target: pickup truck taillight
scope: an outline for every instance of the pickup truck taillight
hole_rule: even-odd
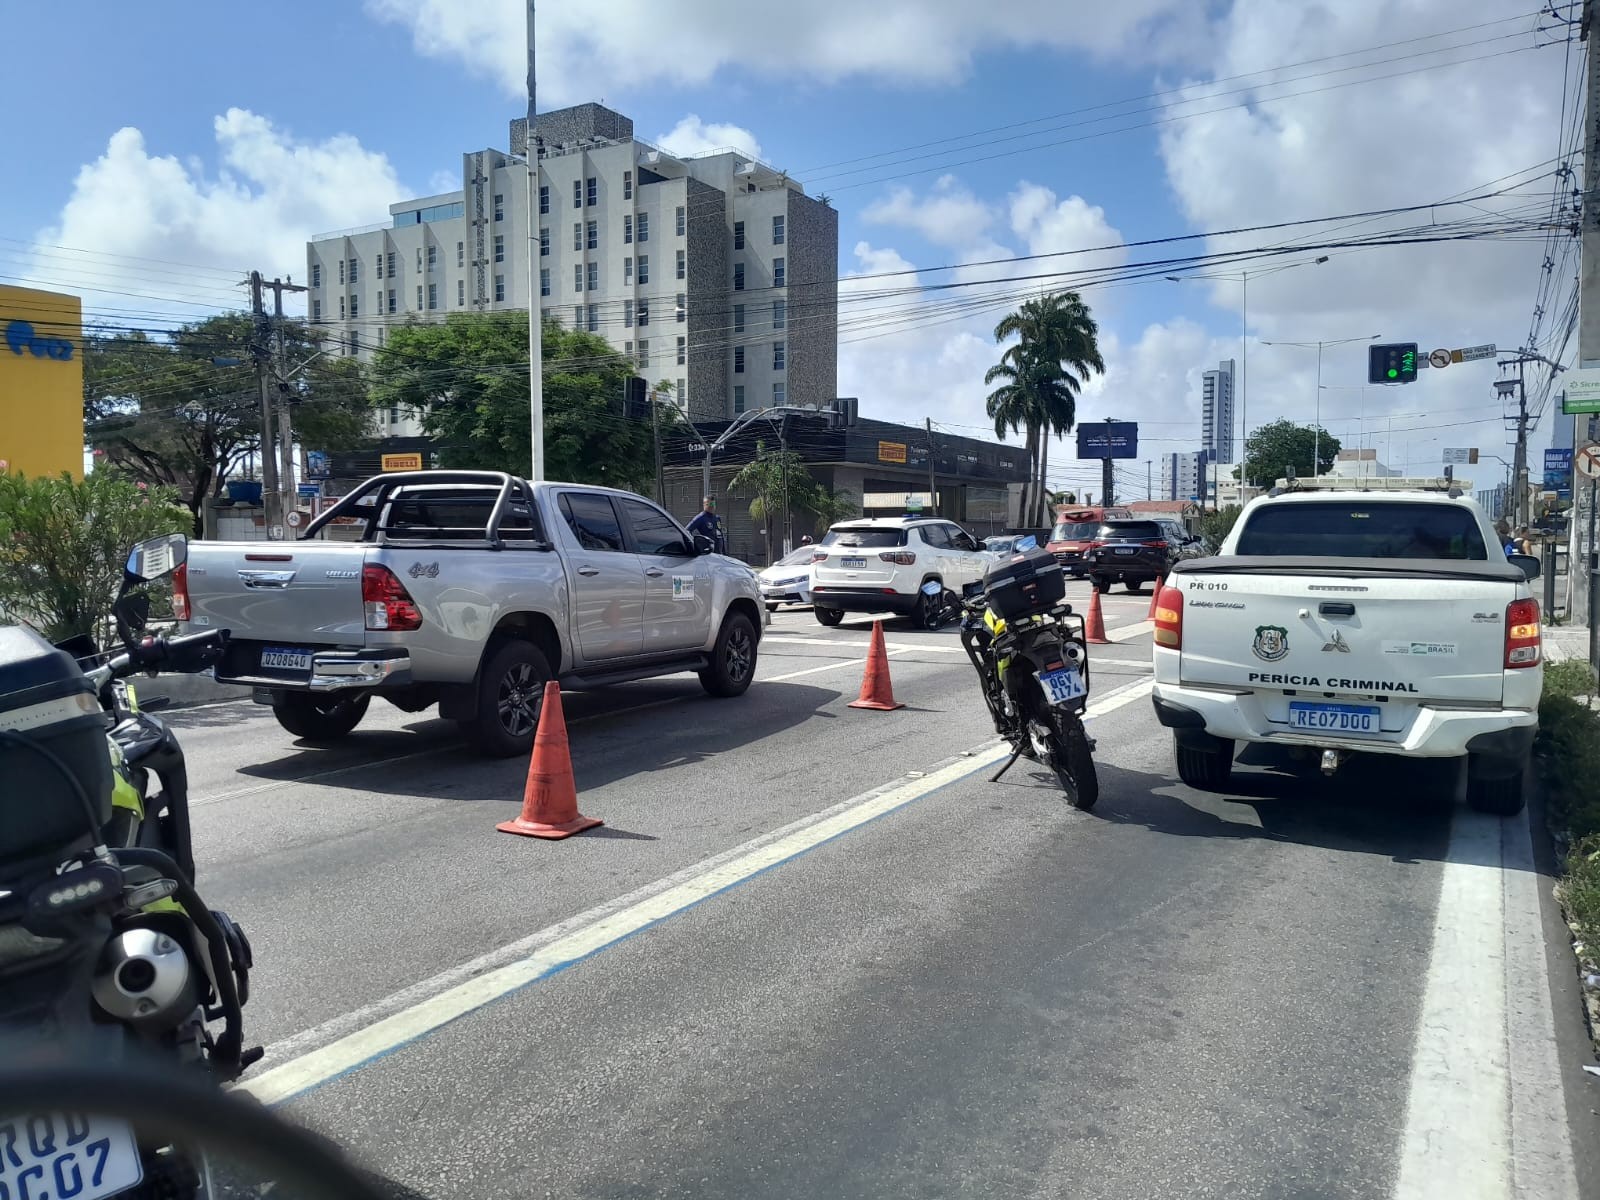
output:
[[[172,599],[174,615],[177,620],[186,622],[190,620],[191,607],[187,587],[187,569],[185,563],[179,565],[171,576],[173,593]]]
[[[403,584],[388,567],[381,564],[367,563],[362,568],[362,590],[366,630],[409,631],[418,629],[422,623],[421,613]]]
[[[880,560],[902,566],[914,565],[916,561],[916,556],[914,552],[906,550],[899,551],[882,551],[879,555]]]
[[[1540,613],[1538,602],[1532,598],[1513,601],[1506,607],[1505,666],[1508,670],[1536,666],[1541,660],[1541,643]]]
[[[1163,586],[1157,595],[1153,614],[1154,628],[1154,641],[1156,645],[1176,650],[1181,649],[1182,634],[1183,592],[1176,587]]]

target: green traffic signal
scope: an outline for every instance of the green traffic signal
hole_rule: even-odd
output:
[[[1399,373],[1397,369],[1390,368],[1387,372],[1387,377],[1391,379],[1397,378]]]
[[[1397,343],[1369,346],[1369,369],[1368,382],[1374,384],[1406,384],[1416,382],[1418,375],[1419,358],[1417,343]]]

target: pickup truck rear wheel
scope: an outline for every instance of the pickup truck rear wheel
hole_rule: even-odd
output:
[[[1525,766],[1509,774],[1488,774],[1473,761],[1469,759],[1467,797],[1470,807],[1477,811],[1492,815],[1507,817],[1516,815],[1524,806]],[[1505,764],[1497,764],[1502,773],[1505,769]]]
[[[1226,790],[1230,781],[1233,756],[1233,742],[1216,739],[1220,744],[1214,748],[1200,748],[1185,745],[1174,738],[1174,751],[1179,777],[1185,785],[1202,791],[1217,792]]]
[[[519,639],[508,639],[490,654],[481,666],[477,680],[477,716],[460,723],[463,734],[483,754],[495,757],[527,756],[531,749],[541,710],[545,684],[553,676],[543,654],[533,643]]]
[[[702,686],[711,696],[734,697],[745,693],[753,679],[757,656],[757,637],[749,616],[735,611],[726,616],[713,649],[710,666],[698,673]]]
[[[280,691],[274,694],[272,704],[274,715],[282,727],[297,738],[314,742],[334,741],[348,735],[362,720],[369,706],[370,696],[365,694],[349,695]]]

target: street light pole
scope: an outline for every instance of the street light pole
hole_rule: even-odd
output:
[[[527,0],[526,11],[527,116],[525,146],[527,168],[528,282],[530,441],[531,481],[543,481],[545,474],[542,381],[542,323],[538,279],[537,212],[536,205],[539,158],[535,136],[536,101],[535,42],[535,0]]]
[[[1248,270],[1244,268],[1241,272],[1241,373],[1240,388],[1241,434],[1240,452],[1241,466],[1241,504],[1246,499],[1245,492],[1249,485],[1247,440],[1248,436],[1247,401],[1248,350]]]

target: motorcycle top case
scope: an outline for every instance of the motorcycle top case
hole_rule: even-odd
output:
[[[1011,620],[1048,611],[1065,597],[1065,584],[1063,568],[1052,555],[1042,548],[1036,547],[1010,557],[989,570],[984,577],[985,598],[989,607],[1004,619]]]
[[[24,627],[0,626],[0,729],[17,734],[53,754],[82,785],[101,825],[111,819],[113,780],[107,741],[107,718],[90,683],[73,657]],[[76,843],[90,835],[82,804],[54,762],[6,737],[0,744],[0,861],[28,859]]]

